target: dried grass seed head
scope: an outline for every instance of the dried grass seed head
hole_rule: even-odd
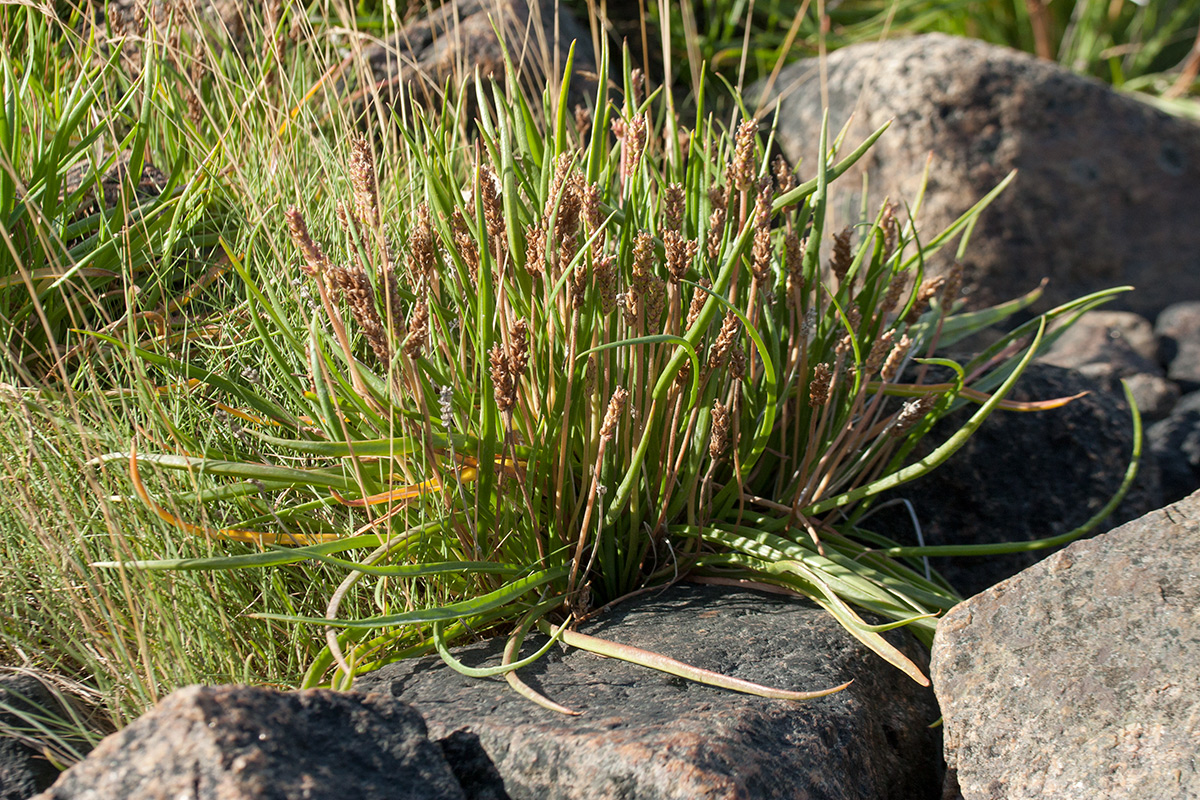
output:
[[[810,405],[814,407],[822,406],[829,402],[832,389],[832,371],[828,363],[821,362],[814,367],[813,376],[809,386],[809,397]]]
[[[839,233],[834,235],[834,245],[830,261],[830,268],[839,281],[839,285],[844,284],[853,260],[850,242],[853,231],[852,227],[848,226]]]
[[[286,210],[285,215],[291,236],[301,253],[303,258],[301,269],[305,274],[315,277],[320,275],[329,268],[329,262],[320,247],[310,236],[303,213],[296,206],[291,206]]]
[[[597,290],[602,314],[608,315],[615,309],[617,302],[617,274],[615,257],[611,255],[605,255],[595,260],[592,267],[593,277]]]
[[[934,394],[925,394],[918,398],[905,402],[901,410],[896,416],[895,423],[890,431],[891,436],[899,438],[903,436],[932,410],[939,398]]]
[[[377,177],[372,146],[366,136],[354,134],[351,138],[351,152],[349,162],[350,179],[353,192],[356,215],[363,222],[373,229],[378,229],[380,222],[377,182]]]
[[[510,412],[515,404],[516,395],[510,361],[503,345],[498,342],[489,350],[490,371],[494,389],[494,395],[498,410],[502,413]]]
[[[678,232],[682,230],[685,199],[684,186],[679,183],[672,183],[666,187],[663,197],[663,230],[667,232]]]
[[[892,382],[898,375],[912,346],[912,340],[906,335],[902,335],[900,339],[893,345],[880,372],[881,379],[885,382]]]
[[[429,337],[429,311],[427,299],[422,298],[414,306],[411,320],[408,327],[408,333],[404,343],[404,351],[411,358],[418,358],[427,345]]]
[[[685,239],[678,231],[668,229],[663,236],[665,249],[667,270],[673,282],[677,284],[685,277],[699,249],[699,243]]]
[[[756,139],[758,128],[758,121],[755,117],[741,123],[735,135],[734,152],[732,160],[727,173],[727,183],[739,191],[744,191],[754,186],[756,170],[755,162]]]
[[[709,353],[708,368],[714,370],[724,363],[731,349],[736,345],[740,328],[740,322],[736,314],[731,311],[727,311],[716,339]]]
[[[708,298],[709,294],[700,288],[696,288],[693,293],[688,312],[686,323],[686,327],[689,329],[695,324]],[[702,278],[698,283],[700,287],[706,288],[711,288],[711,281],[706,278]]]
[[[617,387],[611,397],[600,430],[600,437],[602,441],[610,441],[614,438],[618,420],[629,396],[628,390],[623,387]]]
[[[712,408],[712,421],[710,439],[708,451],[712,459],[716,460],[723,454],[728,446],[730,424],[728,407],[719,399],[715,399]]]

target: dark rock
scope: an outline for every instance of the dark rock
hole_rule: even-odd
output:
[[[460,798],[464,795],[440,751],[426,736],[426,728],[418,712],[390,697],[350,695],[319,690],[287,694],[263,688],[228,686],[210,687],[194,686],[175,691],[144,716],[102,742],[87,759],[67,771],[36,800],[99,799],[145,800],[184,797],[194,800],[261,800],[307,798],[314,800],[430,798]]]
[[[437,741],[446,760],[463,790],[466,800],[512,800],[504,788],[503,779],[485,750],[477,735],[461,729]]]
[[[1200,497],[1195,495],[1103,535],[1076,543],[1017,576],[955,607],[939,624],[933,652],[933,679],[944,716],[946,754],[966,800],[1039,798],[1180,799],[1200,796],[1200,773],[1196,757],[1200,728],[1196,688],[1200,683],[1200,586],[1194,577],[1200,560]]]
[[[1107,503],[1122,482],[1132,451],[1132,423],[1125,399],[1109,393],[1075,372],[1051,365],[1031,364],[1008,398],[1023,401],[1045,400],[1090,392],[1061,408],[1034,412],[995,411],[951,459],[929,474],[888,494],[886,499],[906,499],[912,503],[926,544],[936,545],[1031,541],[1065,533],[1085,523]],[[964,596],[972,595],[1039,561],[1053,550],[1039,550],[1015,554],[931,559],[931,564]],[[1163,505],[1155,460],[1143,456],[1136,482],[1114,515],[1095,529],[1097,533]],[[883,508],[863,524],[905,543],[916,544],[909,515],[901,507]],[[970,405],[940,422],[918,447],[911,460],[923,457],[960,428],[978,406]]]
[[[1148,450],[1157,461],[1161,471],[1164,500],[1169,503],[1179,500],[1200,489],[1200,392],[1194,392],[1182,398],[1174,407],[1169,417],[1150,426],[1146,435]]]
[[[718,689],[579,650],[554,651],[519,673],[528,684],[552,700],[584,713],[576,718],[546,710],[515,694],[502,679],[470,679],[443,666],[436,657],[393,664],[357,680],[356,689],[386,689],[422,712],[434,737],[465,731],[477,736],[503,777],[506,790],[514,800],[603,800],[607,798],[839,798],[936,798],[940,784],[937,734],[928,728],[938,715],[930,693],[861,645],[822,610],[805,601],[741,590],[681,584],[657,594],[625,601],[598,622],[583,627],[587,633],[664,654],[704,668],[781,688],[807,690],[829,687],[853,678],[853,685],[831,696],[805,702],[766,699]],[[455,651],[466,664],[498,664],[503,642],[492,640]],[[921,664],[922,650],[907,634],[888,637]]]
[[[59,768],[46,756],[52,752],[65,760],[85,753],[91,748],[85,737],[71,731],[70,720],[87,719],[90,715],[80,702],[57,687],[54,682],[31,671],[7,670],[0,672],[0,800],[23,800],[51,785],[60,774]],[[58,741],[47,740],[47,732],[53,732]]]
[[[891,118],[892,126],[851,173],[832,184],[831,207],[858,214],[863,174],[868,177],[872,208],[888,197],[911,202],[916,196],[928,155],[932,157],[928,187],[918,225],[928,241],[1017,168],[1017,179],[981,217],[963,261],[973,306],[1014,298],[1036,286],[1044,275],[1051,278],[1042,309],[1102,288],[1129,283],[1139,288],[1113,303],[1151,318],[1181,297],[1200,296],[1200,227],[1195,224],[1195,188],[1200,182],[1200,125],[1165,114],[1097,81],[1075,75],[1054,64],[976,40],[931,34],[846,47],[829,55],[824,70],[810,59],[786,67],[774,85],[788,93],[780,108],[776,138],[787,158],[814,163],[822,114],[821,79],[827,76],[831,131],[836,132],[854,115],[846,140],[849,149]],[[830,214],[830,231],[857,220],[857,216]],[[954,247],[933,262],[944,269]]]
[[[1164,310],[1156,321],[1155,330],[1159,337],[1160,358],[1167,367],[1167,376],[1178,383],[1184,392],[1191,392],[1200,389],[1200,302],[1193,301],[1173,304]]]
[[[1121,394],[1120,381],[1125,378],[1144,418],[1149,420],[1160,419],[1166,416],[1180,395],[1179,387],[1166,379],[1157,359],[1158,345],[1150,322],[1133,313],[1116,311],[1093,311],[1085,314],[1072,324],[1055,343],[1048,353],[1039,359],[1043,363],[1074,369],[1111,392]]]
[[[561,75],[573,40],[575,44],[574,70],[568,102],[573,107],[595,99],[597,67],[590,32],[567,7],[548,0],[530,3],[526,0],[468,0],[446,4],[397,32],[383,42],[364,49],[364,55],[382,97],[393,103],[411,92],[422,104],[438,108],[448,79],[456,83],[479,70],[480,77],[505,80],[504,55],[495,29],[500,29],[526,94],[539,99],[550,75]]]

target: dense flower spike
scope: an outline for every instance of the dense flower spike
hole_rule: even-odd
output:
[[[727,184],[740,191],[744,191],[754,186],[756,177],[755,160],[756,139],[758,128],[758,119],[750,119],[741,123],[736,134],[733,158],[729,166],[727,176]]]
[[[351,137],[351,152],[349,164],[350,181],[353,190],[355,214],[359,220],[373,229],[378,229],[380,222],[377,181],[374,159],[371,143],[365,136],[357,135]]]
[[[848,226],[834,237],[834,246],[830,261],[830,269],[838,279],[840,285],[845,283],[846,277],[852,264],[853,258],[850,245],[850,240],[854,229]]]
[[[310,236],[304,216],[300,210],[293,206],[288,208],[285,214],[291,235],[303,257],[301,270],[311,276],[316,276],[321,274],[329,268],[329,262],[320,247]]]
[[[684,186],[679,183],[672,183],[667,186],[664,192],[663,203],[663,231],[668,232],[680,232],[682,223],[685,199]]]
[[[712,424],[708,451],[711,458],[716,460],[722,455],[728,446],[728,442],[730,422],[728,407],[719,399],[714,399],[712,409]]]
[[[668,230],[664,235],[667,269],[672,281],[678,284],[684,279],[699,248],[698,243],[686,239],[676,231]]]
[[[829,402],[832,388],[832,371],[828,364],[821,362],[814,367],[812,379],[809,386],[809,400],[811,407],[823,406]]]

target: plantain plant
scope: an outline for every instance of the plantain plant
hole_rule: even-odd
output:
[[[766,158],[772,133],[739,113],[725,126],[707,112],[701,83],[694,131],[679,128],[659,92],[646,97],[626,56],[619,104],[602,86],[592,113],[567,114],[564,92],[534,108],[519,93],[476,85],[470,121],[460,101],[431,114],[405,108],[392,115],[399,147],[378,165],[374,138],[350,138],[342,199],[332,180],[274,217],[294,247],[293,267],[279,271],[266,232],[242,252],[225,251],[245,288],[240,313],[261,362],[240,374],[98,333],[143,365],[147,403],[204,385],[210,394],[185,408],[223,421],[200,436],[192,421],[163,404],[128,451],[107,453],[98,463],[127,465],[135,492],[156,515],[187,534],[242,543],[204,557],[105,563],[148,570],[272,569],[312,560],[345,571],[322,616],[261,615],[326,631],[327,646],[310,665],[303,685],[348,685],[355,675],[395,660],[436,651],[452,666],[471,675],[505,675],[519,691],[563,711],[522,684],[515,673],[557,640],[700,680],[775,697],[810,698],[841,687],[794,691],[746,684],[578,633],[576,622],[635,592],[684,578],[773,585],[815,601],[872,650],[923,685],[928,678],[881,634],[902,625],[928,645],[940,614],[960,599],[948,584],[922,567],[920,548],[902,548],[868,530],[865,514],[879,494],[939,467],[996,408],[1037,411],[1069,400],[1018,404],[1003,399],[1032,358],[1056,336],[1046,326],[1071,320],[1121,290],[1088,296],[1023,323],[963,364],[936,353],[1030,306],[1040,290],[992,309],[961,311],[962,268],[936,278],[925,275],[925,259],[956,242],[960,256],[975,220],[1008,179],[945,231],[924,240],[894,203],[845,231],[825,230],[827,188],[863,156],[883,130],[852,147],[822,132],[822,160],[799,168]],[[502,664],[473,670],[457,662],[448,647],[472,636],[508,635]],[[913,447],[938,419],[965,403],[977,407],[970,420],[926,457],[913,459]],[[192,480],[182,491],[152,493],[143,476],[151,470]],[[535,625],[552,637],[540,650],[519,659],[523,638]]]

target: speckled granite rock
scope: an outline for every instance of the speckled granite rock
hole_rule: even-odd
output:
[[[1159,337],[1161,359],[1168,367],[1168,377],[1179,384],[1184,393],[1200,390],[1200,301],[1189,301],[1174,304],[1165,309],[1156,320],[1155,330]]]
[[[981,217],[963,261],[971,301],[977,305],[1010,299],[1035,287],[1044,275],[1051,279],[1041,306],[1045,308],[1095,290],[1128,283],[1139,288],[1113,303],[1151,318],[1162,308],[1185,297],[1200,297],[1200,230],[1195,217],[1195,187],[1200,184],[1200,125],[1165,114],[1095,80],[1079,77],[1054,64],[976,40],[933,34],[850,46],[828,55],[827,70],[817,70],[814,59],[797,62],[781,71],[775,90],[789,93],[781,106],[776,138],[787,158],[813,164],[822,114],[821,79],[827,76],[831,129],[836,132],[854,115],[846,140],[851,147],[891,118],[894,124],[850,173],[832,185],[830,230],[854,221],[838,215],[839,208],[858,213],[863,173],[868,176],[872,208],[884,198],[913,201],[930,154],[929,184],[918,224],[926,239],[946,226],[1017,168],[1016,180]],[[943,268],[954,248],[934,261]]]
[[[658,594],[629,600],[584,630],[588,633],[652,650],[710,669],[786,689],[818,689],[854,678],[852,686],[836,695],[805,702],[770,700],[713,688],[577,650],[556,651],[520,672],[526,682],[553,700],[584,713],[572,718],[540,708],[515,694],[502,679],[469,679],[443,666],[436,657],[390,665],[359,680],[355,689],[388,690],[423,713],[434,738],[457,732],[475,735],[503,778],[505,790],[513,800],[551,800],[773,798],[908,800],[938,796],[938,735],[927,727],[939,716],[931,694],[849,637],[825,612],[803,601],[748,591],[682,584]],[[500,641],[468,646],[458,653],[467,664],[499,663]],[[920,663],[922,650],[904,633],[893,639]]]
[[[932,675],[945,722],[945,750],[964,800],[1018,800],[1022,798],[1167,800],[1200,797],[1200,694],[1200,584],[1195,573],[1200,562],[1200,494],[1188,498],[1093,539],[1077,542],[1028,570],[957,606],[940,623],[934,647]]]
[[[560,75],[573,41],[576,48],[571,89],[568,101],[572,108],[595,96],[597,70],[590,30],[566,7],[549,0],[465,0],[439,8],[409,24],[383,42],[364,49],[364,57],[384,98],[406,97],[410,89],[419,101],[437,107],[448,79],[457,80],[472,75],[477,68],[482,78],[505,79],[503,52],[495,30],[501,31],[511,56],[518,61],[518,75],[526,90],[539,98],[548,75]]]
[[[35,800],[292,800],[303,797],[312,800],[457,800],[465,796],[437,746],[428,740],[424,724],[416,711],[391,697],[351,695],[319,690],[289,694],[262,688],[231,686],[207,687],[195,686],[176,691],[125,729],[106,738],[84,761],[67,771]]]

